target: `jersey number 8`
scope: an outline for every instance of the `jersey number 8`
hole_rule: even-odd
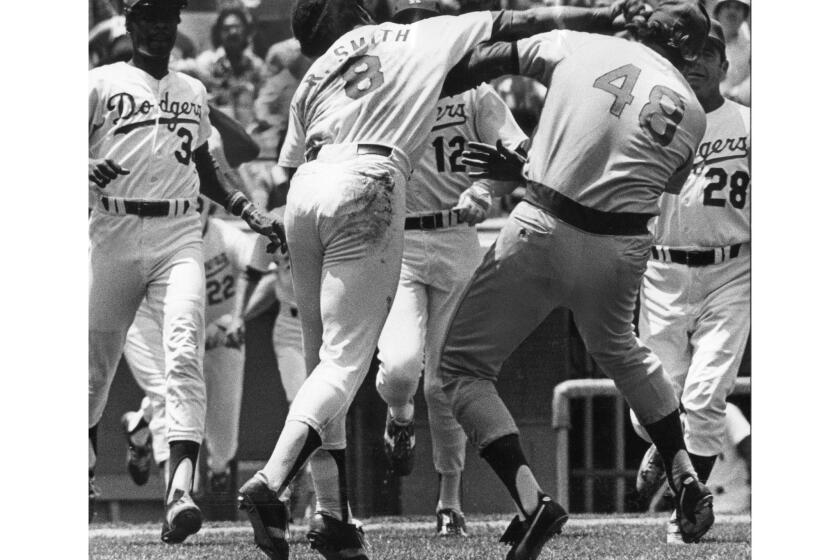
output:
[[[651,90],[648,97],[648,103],[643,106],[639,114],[639,121],[642,128],[648,131],[653,139],[662,146],[668,145],[673,139],[677,126],[684,116],[685,104],[678,94],[666,86],[656,85]],[[619,118],[626,107],[636,99],[632,93],[641,72],[640,68],[632,64],[627,64],[604,74],[594,81],[593,87],[603,90],[615,97],[610,109],[611,114]],[[620,79],[621,85],[616,84]]]
[[[353,99],[358,99],[378,88],[384,83],[384,76],[381,70],[381,63],[379,57],[371,55],[363,55],[352,57],[346,61],[344,65],[347,69],[343,72],[342,77],[346,83],[344,89],[347,96]]]

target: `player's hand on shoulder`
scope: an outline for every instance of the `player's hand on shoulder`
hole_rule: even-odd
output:
[[[460,221],[472,226],[485,220],[488,214],[492,202],[492,198],[491,194],[487,188],[481,185],[473,185],[461,193],[458,203],[453,210],[459,213]]]
[[[517,150],[512,151],[506,148],[500,139],[495,146],[488,144],[476,142],[468,142],[467,148],[462,155],[462,162],[478,170],[469,171],[468,175],[473,179],[488,178],[498,180],[521,180],[522,168],[526,160],[525,155]]]
[[[109,183],[120,175],[127,175],[129,171],[118,164],[111,159],[103,158],[99,159],[89,158],[89,181],[100,188],[105,188]]]

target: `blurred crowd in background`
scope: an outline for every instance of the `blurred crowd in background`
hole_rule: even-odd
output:
[[[269,203],[284,204],[285,192],[282,176],[272,172],[288,126],[288,112],[293,93],[312,61],[301,55],[299,43],[291,36],[289,17],[293,0],[191,0],[182,17],[177,44],[172,56],[171,67],[201,80],[207,88],[210,103],[238,120],[261,147],[259,158],[242,166],[239,171],[252,199],[262,207]],[[731,67],[721,88],[725,96],[745,105],[750,106],[751,0],[703,0],[710,14],[722,23],[726,39],[726,53]],[[126,33],[121,0],[89,0],[89,67],[130,59],[131,45]],[[545,95],[545,88],[529,78],[510,76],[496,80],[493,85],[510,108],[521,128],[530,135],[538,121]],[[611,4],[604,0],[441,0],[443,12],[454,13],[480,10],[521,9],[544,5],[564,5],[587,6]],[[392,10],[388,0],[362,0],[370,12],[380,21],[388,19]],[[512,197],[499,201],[496,212],[507,213],[517,199],[515,192]]]

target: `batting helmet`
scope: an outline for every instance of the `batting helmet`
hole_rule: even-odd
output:
[[[701,2],[689,0],[667,0],[659,5],[651,14],[647,21],[646,28],[642,34],[644,40],[658,44],[679,54],[680,58],[685,61],[694,61],[701,52],[710,28],[710,17]]]
[[[441,14],[441,6],[439,1],[435,0],[395,0],[391,21],[398,23],[405,24],[413,22],[423,18],[436,16]]]

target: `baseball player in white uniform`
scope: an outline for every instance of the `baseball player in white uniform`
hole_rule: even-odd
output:
[[[206,282],[204,371],[207,395],[207,406],[205,439],[207,443],[208,486],[211,493],[222,494],[230,492],[235,474],[234,459],[238,444],[239,417],[243,382],[245,352],[242,314],[248,283],[246,276],[259,277],[268,270],[256,268],[263,257],[254,258],[254,252],[265,248],[255,246],[255,239],[224,220],[212,217],[212,202],[202,196],[198,201],[201,209]],[[159,465],[169,459],[169,450],[166,444],[165,381],[161,335],[148,304],[143,303],[127,335],[124,356],[136,380],[146,394],[141,410],[124,415],[124,425],[129,436],[147,424],[151,432],[154,461]]]
[[[706,482],[718,455],[724,450],[726,399],[734,385],[750,330],[750,221],[751,199],[750,162],[750,109],[725,98],[720,94],[720,84],[727,70],[723,29],[714,21],[703,54],[684,73],[706,113],[707,125],[705,134],[694,157],[692,172],[679,195],[664,195],[660,201],[660,214],[655,225],[654,244],[642,285],[639,324],[640,338],[661,360],[685,412],[684,421],[686,446],[701,482]],[[648,494],[658,488],[664,474],[656,448],[652,446],[643,462],[639,482],[639,493]],[[634,415],[634,428],[650,442]],[[670,525],[669,542],[681,542]]]
[[[228,190],[206,145],[211,132],[205,87],[196,80],[168,69],[169,56],[175,41],[183,1],[129,0],[126,5],[126,23],[133,47],[132,60],[104,66],[89,71],[89,183],[95,186],[97,198],[89,222],[89,415],[90,479],[95,462],[96,432],[128,330],[142,301],[146,300],[162,333],[166,379],[167,440],[170,447],[170,473],[165,500],[166,512],[162,530],[162,541],[177,544],[201,527],[201,514],[189,495],[197,457],[203,436],[206,396],[201,363],[204,341],[204,277],[200,218],[195,209],[200,179],[202,192],[248,222],[255,231],[272,236],[277,246],[282,245],[283,226],[254,208],[241,192]]]
[[[293,99],[288,133],[278,162],[293,175],[284,220],[288,232],[294,287],[303,328],[304,353],[309,374],[293,403],[277,444],[266,466],[240,489],[240,503],[248,512],[258,546],[272,558],[288,558],[284,514],[275,497],[310,455],[319,511],[312,519],[308,536],[313,547],[329,557],[367,559],[362,531],[351,522],[344,469],[345,415],[367,370],[397,288],[402,254],[407,179],[423,152],[434,121],[434,110],[448,72],[470,49],[483,40],[506,37],[515,38],[563,25],[564,8],[542,8],[524,12],[483,12],[434,18],[403,26],[389,22],[377,25],[357,0],[303,0],[295,5],[292,27],[305,55],[320,58],[310,67]]]
[[[505,194],[520,183],[471,179],[459,157],[469,140],[476,140],[493,144],[500,140],[513,151],[527,140],[507,106],[489,85],[483,84],[477,88],[440,99],[436,107],[434,124],[423,154],[407,185],[405,236],[399,283],[393,304],[379,339],[379,368],[376,382],[377,390],[388,405],[384,440],[386,454],[395,473],[403,477],[412,471],[414,460],[414,397],[421,373],[425,372],[423,388],[428,410],[434,465],[439,477],[439,489],[436,513],[438,535],[467,535],[461,505],[461,474],[464,468],[466,436],[452,414],[449,402],[442,390],[438,371],[439,355],[448,322],[463,291],[481,259],[481,251],[474,224],[484,220],[490,207],[492,196]],[[440,14],[439,2],[430,0],[401,0],[396,3],[392,21],[406,24]]]
[[[705,129],[705,113],[678,68],[701,53],[709,27],[709,16],[695,2],[662,2],[644,22],[636,22],[642,42],[571,31],[555,31],[520,40],[502,60],[517,55],[519,72],[542,82],[549,90],[523,173],[528,182],[526,199],[518,204],[473,277],[449,327],[441,359],[444,389],[451,398],[455,416],[509,491],[520,511],[501,538],[512,545],[507,560],[534,560],[548,538],[560,531],[568,516],[565,510],[542,491],[524,457],[515,423],[496,390],[495,382],[505,360],[556,306],[570,308],[587,349],[606,375],[612,378],[662,452],[669,481],[678,496],[680,531],[687,542],[700,538],[713,522],[712,495],[698,480],[683,442],[677,400],[659,359],[634,336],[633,317],[636,298],[652,244],[647,224],[658,212],[657,201],[665,189],[677,192],[684,182]],[[463,161],[488,159],[490,168],[520,159],[507,150],[473,145]],[[512,175],[523,172],[521,165],[512,165]]]

